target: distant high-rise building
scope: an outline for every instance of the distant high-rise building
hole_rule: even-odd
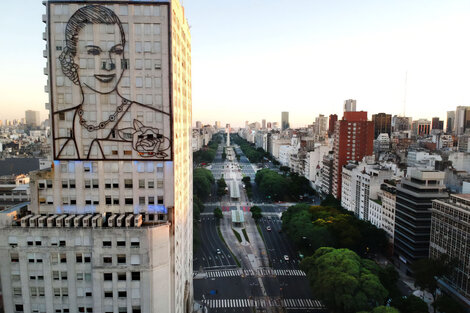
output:
[[[191,116],[191,37],[184,11],[178,0],[158,1],[45,1],[48,83],[52,139],[52,168],[31,172],[31,203],[27,206],[31,214],[16,216],[18,224],[2,220],[0,228],[0,271],[5,312],[193,312],[193,246]]]
[[[415,136],[426,136],[430,134],[431,132],[431,121],[430,121],[426,119],[420,119],[412,122],[412,131]]]
[[[372,115],[372,120],[374,123],[374,138],[377,138],[381,133],[385,133],[391,136],[391,114],[381,113],[376,114]]]
[[[335,130],[335,126],[338,119],[338,116],[335,114],[331,114],[329,117],[329,122],[328,133],[330,137],[334,132]]]
[[[25,119],[26,125],[35,127],[40,126],[40,112],[38,111],[29,110],[25,111]]]
[[[249,125],[249,121],[245,121],[245,127],[246,129]]]
[[[425,258],[429,256],[429,243],[431,223],[431,216],[432,200],[437,199],[447,198],[448,194],[445,191],[446,187],[444,184],[445,173],[432,170],[423,170],[415,168],[409,168],[407,175],[397,187],[395,222],[394,247],[394,253],[398,258],[400,262],[400,267],[406,270],[409,275],[411,272],[411,265],[417,260],[421,258]]]
[[[470,106],[457,106],[455,113],[455,117],[454,130],[456,135],[461,135],[465,132],[467,124],[467,120],[470,120],[470,114],[467,113],[467,110],[470,109]]]
[[[281,115],[281,126],[282,126],[281,130],[284,130],[290,128],[289,119],[289,112],[282,112]]]
[[[361,161],[364,156],[368,156],[373,154],[374,126],[373,122],[367,120],[367,112],[362,111],[356,112],[352,111],[350,112],[344,112],[343,120],[337,121],[334,136],[334,145],[333,149],[334,153],[333,176],[333,182],[332,193],[338,200],[341,196],[342,168],[350,161]]]
[[[447,111],[447,115],[446,130],[447,133],[450,133],[454,131],[455,115],[455,111]]]
[[[262,129],[266,129],[266,121],[264,118],[262,121]]]
[[[272,124],[272,128],[275,129],[279,129],[279,123],[277,122],[273,122]]]
[[[440,121],[439,117],[433,117],[432,120],[432,124],[431,129],[436,130],[443,130],[443,121]]]
[[[216,121],[215,124],[215,128],[218,129],[221,127],[221,122],[220,121]]]
[[[350,99],[344,101],[343,112],[355,112],[356,110],[356,100]]]
[[[444,288],[453,293],[459,298],[464,297],[464,302],[470,303],[470,268],[468,265],[470,261],[470,247],[468,244],[468,238],[470,238],[470,226],[468,222],[470,219],[470,194],[452,194],[449,199],[432,200],[429,257],[435,259],[444,255],[448,256],[450,260],[454,260],[456,264],[452,272],[441,279],[445,281]]]
[[[319,116],[315,118],[315,133],[322,136],[326,134],[328,129],[328,117],[327,117],[322,114],[319,115]]]
[[[407,131],[411,129],[412,118],[410,117],[403,117],[395,115],[392,119],[392,128],[394,132]]]
[[[202,125],[203,126],[201,121],[196,121],[196,128],[198,129],[202,129]]]
[[[266,126],[268,129],[272,129],[272,123],[271,122],[267,122],[267,126]]]

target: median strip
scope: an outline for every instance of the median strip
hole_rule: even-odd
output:
[[[235,255],[233,253],[227,244],[221,232],[220,227],[221,226],[217,226],[217,232],[219,236],[219,237],[226,247],[232,256],[236,263],[238,267],[241,267],[241,265],[239,261]]]

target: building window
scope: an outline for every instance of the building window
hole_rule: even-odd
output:
[[[104,281],[112,281],[112,273],[103,273],[103,277]]]
[[[118,275],[118,280],[121,281],[126,281],[126,273],[120,273],[116,274]]]
[[[122,254],[118,254],[120,255],[117,255],[117,260],[119,264],[127,263],[126,262],[126,255]]]
[[[126,241],[124,240],[117,240],[117,246],[120,247],[125,247],[126,245]]]
[[[60,256],[60,263],[66,263],[67,260],[66,255],[65,253],[61,253]]]
[[[145,181],[144,179],[140,179],[139,182],[139,189],[145,189]]]
[[[83,261],[83,257],[81,253],[77,253],[76,256],[76,262],[78,263],[82,263]]]
[[[140,242],[138,238],[135,238],[131,239],[131,247],[134,248],[139,248],[140,246]]]
[[[128,205],[132,205],[133,203],[133,198],[125,198],[125,204]]]
[[[110,247],[112,246],[112,242],[109,240],[103,240],[103,247]]]
[[[153,189],[154,187],[154,181],[152,180],[148,180],[148,187],[149,189]]]
[[[52,272],[53,280],[60,280],[59,272],[58,271],[54,271]]]
[[[18,253],[11,253],[11,262],[14,263],[18,263],[19,261],[19,257]]]
[[[145,205],[145,197],[139,197],[139,205]]]
[[[103,259],[103,263],[112,263],[112,257],[110,256],[104,256]]]
[[[125,179],[124,182],[125,188],[130,189],[134,188],[133,187],[133,184],[132,179]]]
[[[105,291],[104,293],[104,297],[107,298],[112,298],[113,296],[113,292],[111,291]]]
[[[125,291],[118,291],[118,296],[119,298],[123,298],[127,297],[127,292]]]
[[[134,281],[140,281],[140,272],[132,272],[131,275],[131,279]]]

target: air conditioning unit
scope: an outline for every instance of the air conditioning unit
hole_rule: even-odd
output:
[[[47,216],[41,216],[38,220],[38,227],[43,228],[43,227],[47,227]]]
[[[50,228],[55,226],[55,219],[56,219],[58,215],[53,215],[47,218],[47,227]]]
[[[64,227],[64,221],[67,216],[67,215],[63,214],[65,215],[60,215],[60,216],[56,218],[56,227],[60,228]]]
[[[41,215],[35,215],[29,219],[29,226],[32,227],[37,227],[38,225],[38,220],[40,216]]]
[[[138,214],[134,216],[134,226],[137,227],[141,227],[142,223],[142,215],[140,214]]]
[[[119,215],[116,219],[116,227],[123,227],[124,225],[123,226],[124,222],[123,224],[125,218],[125,214],[123,214]]]
[[[97,217],[98,217],[96,221],[96,227],[102,227],[103,225],[103,219],[102,215],[98,214],[97,213]]]
[[[65,218],[65,222],[64,227],[69,228],[73,226],[73,220],[75,217],[75,215],[71,215]]]
[[[90,214],[89,214],[85,216],[82,221],[83,227],[91,227],[92,217],[94,217]]]
[[[79,215],[75,217],[74,222],[74,227],[78,227],[82,226],[82,221],[84,217],[84,215]]]
[[[24,217],[21,220],[21,227],[28,227],[29,225],[29,219],[34,215],[28,215]]]
[[[115,225],[115,221],[117,216],[116,214],[112,214],[108,219],[107,223],[108,225],[108,227],[114,227]]]
[[[132,226],[133,218],[134,220],[134,215],[128,215],[125,219],[125,227],[130,227]]]

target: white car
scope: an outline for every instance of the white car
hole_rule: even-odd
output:
[[[289,256],[288,255],[284,255],[284,259],[285,261],[289,261]]]

